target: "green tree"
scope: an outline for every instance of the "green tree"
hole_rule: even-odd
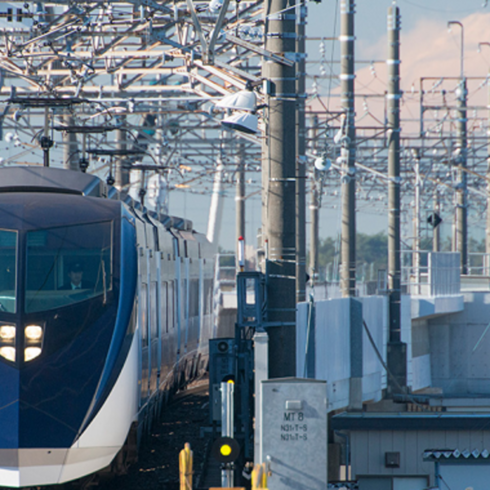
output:
[[[363,264],[367,264],[372,267],[375,273],[379,269],[387,269],[387,245],[388,241],[387,236],[383,233],[372,235],[361,233],[356,234],[356,256],[358,275],[362,274],[361,268]],[[333,267],[331,264],[337,265],[340,261],[340,242],[333,238],[328,237],[320,241],[318,248],[319,275],[321,280],[325,279],[326,266]]]

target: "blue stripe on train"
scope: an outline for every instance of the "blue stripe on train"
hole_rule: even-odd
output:
[[[123,218],[121,222],[121,258],[119,307],[113,337],[99,386],[96,393],[94,406],[82,429],[86,428],[98,412],[110,393],[126,360],[132,341],[135,325],[132,319],[136,291],[137,275],[136,230],[129,220],[134,220],[123,206]]]

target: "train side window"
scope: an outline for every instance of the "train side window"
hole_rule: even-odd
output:
[[[170,318],[169,311],[169,285],[167,281],[163,282],[163,298],[162,305],[165,309],[165,313],[162,313],[162,318],[164,318],[165,324],[165,330],[167,334],[169,330],[169,316]]]
[[[203,293],[204,297],[204,315],[209,315],[212,311],[212,305],[213,283],[213,279],[212,279],[206,278],[208,279],[204,279],[204,286],[203,284],[204,289]]]
[[[159,251],[160,249],[159,238],[158,234],[158,230],[156,226],[153,226],[153,231],[155,247],[155,251]]]
[[[140,326],[141,330],[142,346],[143,348],[148,346],[148,315],[147,313],[148,309],[147,296],[147,292],[148,288],[146,283],[142,283],[140,291],[140,302],[141,320],[141,324]]]
[[[199,280],[195,279],[190,280],[189,297],[189,317],[197,317],[199,314]]]
[[[172,293],[171,297],[172,311],[172,328],[176,328],[177,318],[178,313],[176,304],[177,300],[176,293],[176,289],[177,281],[172,281],[171,283]]]
[[[150,283],[150,330],[151,340],[157,337],[158,332],[157,303],[158,305],[157,292],[157,284],[155,280]]]
[[[169,283],[169,329],[170,329],[174,328],[175,324],[174,293],[173,283],[171,280]]]

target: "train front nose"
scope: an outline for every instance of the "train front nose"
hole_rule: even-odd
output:
[[[77,438],[94,411],[97,390],[112,335],[115,312],[113,308],[109,308],[101,315],[95,314],[95,319],[87,329],[81,332],[66,345],[46,356],[41,356],[34,362],[18,366],[0,362],[0,379],[2,384],[0,394],[0,486],[18,487],[48,485],[62,482],[65,477],[67,461],[71,466],[81,464],[86,456],[83,449],[73,451],[77,446]],[[57,320],[64,323],[64,315],[59,313]],[[77,316],[72,312],[66,314],[67,319]],[[82,309],[90,306],[86,304],[73,307]],[[98,308],[91,306],[96,313]]]
[[[91,449],[79,439],[97,416],[117,379],[117,370],[124,362],[132,337],[128,322],[134,301],[129,302],[122,316],[118,309],[121,289],[121,203],[78,195],[43,192],[25,192],[0,193],[0,347],[0,487],[36,487],[60,483],[86,475],[103,467],[97,465],[100,460],[105,463],[114,450],[101,445]],[[134,251],[134,236],[128,235],[130,251]],[[74,279],[72,271],[84,274],[81,281]]]

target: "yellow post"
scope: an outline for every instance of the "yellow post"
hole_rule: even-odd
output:
[[[265,489],[267,488],[267,474],[265,462],[260,465],[256,464],[252,472],[252,490]]]
[[[185,443],[184,448],[179,455],[180,484],[180,490],[192,490],[193,451],[191,451],[191,447],[189,443]]]

